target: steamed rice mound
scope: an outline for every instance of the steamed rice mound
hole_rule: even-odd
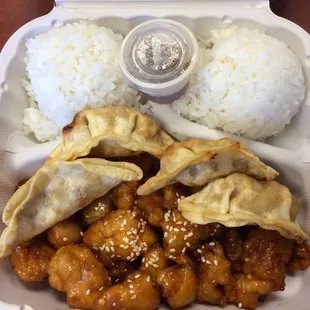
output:
[[[225,30],[215,30],[211,32],[212,36],[208,41],[204,42],[206,46],[202,49],[203,55],[201,68],[196,76],[194,76],[185,95],[173,103],[173,109],[180,115],[190,120],[209,127],[219,129],[229,133],[238,135],[253,139],[262,139],[279,134],[290,121],[293,116],[297,113],[301,103],[305,97],[305,82],[301,65],[296,55],[282,42],[259,31],[242,28],[231,27]]]
[[[52,29],[26,41],[26,71],[28,79],[22,82],[30,98],[30,107],[24,110],[23,123],[27,131],[35,134],[38,140],[43,141],[53,140],[59,136],[62,128],[67,124],[71,122],[76,112],[89,108],[101,107],[118,104],[133,107],[138,107],[139,96],[137,91],[131,88],[123,75],[119,66],[120,56],[120,49],[123,38],[120,34],[115,33],[110,29],[92,24],[82,23],[72,23],[59,28]]]

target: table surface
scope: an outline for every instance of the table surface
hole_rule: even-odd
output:
[[[10,36],[20,27],[27,22],[35,18],[43,15],[49,12],[53,6],[53,0],[0,0],[0,30],[1,28],[0,37],[0,49],[1,49]],[[310,10],[310,0],[270,0],[273,11],[277,14],[293,21],[298,24],[310,33],[310,19],[307,14]]]

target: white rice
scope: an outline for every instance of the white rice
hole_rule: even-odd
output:
[[[119,104],[138,108],[139,97],[137,91],[129,87],[119,67],[119,60],[120,46],[123,39],[121,35],[115,33],[110,29],[91,24],[82,23],[66,24],[60,28],[56,28],[27,40],[26,45],[27,50],[26,57],[26,70],[28,79],[22,82],[30,98],[30,107],[25,109],[23,122],[28,132],[33,132],[39,141],[51,141],[59,136],[63,127],[72,121],[75,113],[84,109]]]
[[[211,38],[207,41],[202,49],[203,55],[201,63],[201,68],[191,81],[185,95],[172,104],[173,108],[179,115],[195,122],[230,133],[253,139],[262,139],[279,134],[290,121],[293,116],[297,113],[301,103],[305,97],[305,82],[301,65],[298,58],[284,43],[257,30],[242,28],[232,27],[225,30],[213,30]],[[212,48],[207,48],[211,44]]]

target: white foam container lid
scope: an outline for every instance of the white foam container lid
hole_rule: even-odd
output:
[[[22,121],[23,111],[28,105],[28,98],[20,83],[21,79],[25,77],[25,66],[24,62],[25,50],[24,42],[28,38],[46,31],[52,27],[75,21],[84,20],[111,28],[116,32],[126,35],[133,27],[144,21],[154,18],[172,18],[187,25],[198,36],[207,37],[210,29],[223,28],[235,25],[264,30],[268,34],[286,42],[297,54],[303,66],[307,85],[307,97],[298,114],[279,137],[269,139],[265,143],[243,139],[260,158],[280,172],[279,181],[288,186],[303,204],[300,214],[300,221],[306,232],[310,234],[310,106],[310,94],[310,35],[293,23],[276,16],[271,12],[268,1],[250,0],[241,1],[231,0],[222,1],[216,0],[192,1],[188,0],[170,1],[133,1],[129,0],[117,1],[59,1],[50,13],[28,23],[21,28],[10,38],[0,54],[0,183],[0,213],[14,189],[14,185],[9,179],[15,182],[34,174],[58,141],[40,144],[32,138],[25,135],[22,131]],[[48,286],[47,282],[35,284],[24,284],[17,278],[8,262],[0,262],[0,310],[31,309],[40,310],[67,309],[64,294],[60,294]],[[309,297],[310,285],[310,271],[306,271],[287,276],[285,292],[271,294],[259,309],[305,310],[310,309]],[[177,116],[170,106],[153,104],[150,112],[168,132],[178,139],[190,137],[217,139],[225,136],[236,138],[236,137],[192,123]],[[193,304],[191,310],[219,308],[207,305]],[[233,306],[228,306],[224,309],[237,309]]]

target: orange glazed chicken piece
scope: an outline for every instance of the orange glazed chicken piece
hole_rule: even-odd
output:
[[[222,231],[222,226],[218,224],[200,225],[194,224],[186,220],[179,211],[175,210],[168,210],[164,216],[164,221],[161,226],[163,230],[164,234],[163,242],[165,251],[169,256],[169,258],[174,259],[178,256],[184,254],[189,249],[194,249],[199,246],[201,241],[205,240],[212,237]]]
[[[137,204],[138,208],[142,210],[145,214],[145,217],[148,223],[156,227],[160,227],[164,219],[164,216],[165,210],[163,207],[164,200],[163,195],[161,191],[157,191],[153,193],[148,195],[142,196],[138,196],[137,199]]]
[[[304,270],[310,267],[310,245],[309,245],[305,243],[299,244],[295,243],[293,250],[293,253],[291,261],[289,263],[289,269],[293,271]]]
[[[131,263],[130,263],[126,261],[118,260],[117,261],[113,261],[111,267],[108,268],[108,271],[111,278],[111,281],[114,283],[119,283],[123,281],[127,276],[137,270],[136,269]]]
[[[100,251],[100,259],[106,267],[112,265],[112,260],[118,259],[130,261],[134,261],[136,258],[145,253],[157,242],[157,235],[151,227],[142,217],[142,212],[137,208],[130,210],[122,210],[122,209],[110,212],[103,220],[100,220],[90,226],[86,232],[84,232],[84,242],[92,249],[96,251]]]
[[[190,266],[173,265],[173,266],[168,267],[160,272],[157,278],[157,282],[160,286],[162,291],[163,296],[167,298],[167,301],[170,307],[174,309],[179,309],[191,303],[195,300],[196,296],[197,284],[197,279],[193,270]]]
[[[148,252],[147,252],[142,260],[142,263],[140,267],[140,270],[151,275],[152,278],[155,282],[157,279],[157,277],[160,271],[167,267],[169,264],[169,259],[166,258],[164,250],[159,246],[157,246],[153,248]]]
[[[47,271],[50,262],[56,251],[45,242],[40,242],[36,243],[34,240],[29,242],[25,242],[16,247],[10,256],[10,261],[12,265],[14,270],[20,279],[27,282],[38,282],[44,280],[48,275]]]
[[[186,197],[190,194],[190,189],[184,185],[179,183],[177,184],[172,184],[167,186],[163,188],[164,198],[164,207],[171,210],[173,209],[177,209],[178,207],[178,202]]]
[[[68,245],[60,248],[56,253],[50,263],[48,271],[50,285],[59,291],[66,292],[67,294],[67,302],[69,306],[75,308],[92,309],[94,302],[105,289],[111,285],[108,272],[104,267],[102,263],[98,261],[96,257],[86,245],[80,244],[82,245]]]
[[[57,249],[61,247],[70,244],[82,243],[82,232],[81,227],[77,220],[74,219],[74,218],[70,218],[56,224],[47,231],[47,237],[49,242]]]
[[[96,301],[94,305],[93,310],[154,310],[158,308],[160,304],[160,296],[159,292],[154,283],[149,275],[140,271],[137,271],[128,276],[128,278],[123,282],[119,284],[113,286],[106,290]]]
[[[273,285],[273,291],[279,291],[284,290],[285,286],[285,278],[286,266],[289,262],[291,258],[294,241],[284,238],[276,231],[270,231],[264,230],[258,227],[252,228],[244,244],[243,261],[244,259],[243,273],[251,275],[256,279],[261,280],[270,280]]]
[[[229,284],[225,285],[225,295],[228,301],[228,302],[236,304],[239,308],[250,309],[255,309],[258,303],[258,298],[263,295],[269,294],[272,290],[272,285],[271,281],[257,280],[250,276],[247,276],[243,274],[234,274]]]
[[[132,181],[128,182],[124,182],[120,184],[116,187],[114,188],[112,196],[114,203],[118,209],[123,209],[127,210],[132,209],[135,205],[135,203],[137,195],[137,190],[140,184],[140,182],[136,181]]]
[[[216,241],[212,241],[208,243],[205,243],[201,248],[197,249],[197,252],[200,256],[200,262],[198,266],[197,274],[198,278],[198,285],[197,294],[198,300],[202,302],[209,303],[217,305],[222,305],[226,304],[226,300],[222,286],[229,283],[231,279],[231,265],[230,261],[226,257],[224,251],[221,245]]]

